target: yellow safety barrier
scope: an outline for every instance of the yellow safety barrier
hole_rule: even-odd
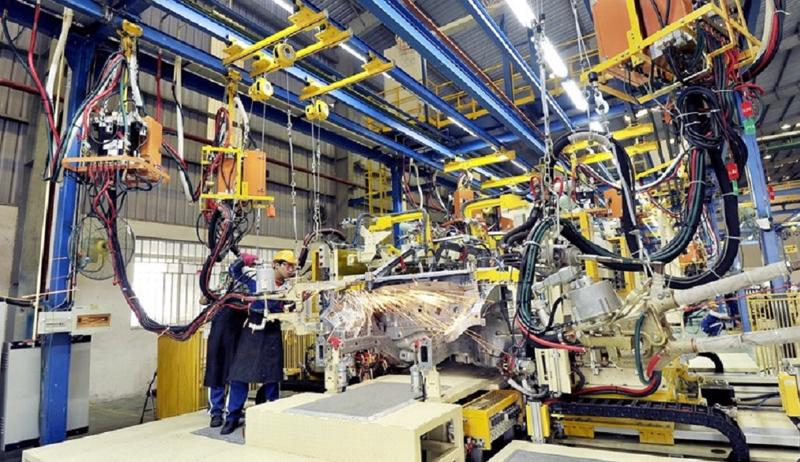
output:
[[[800,293],[783,293],[781,294],[749,294],[746,299],[748,312],[752,330],[757,331],[798,326],[800,325]],[[775,374],[780,370],[781,363],[785,359],[794,359],[800,357],[800,342],[786,345],[756,347],[756,363],[762,371]]]

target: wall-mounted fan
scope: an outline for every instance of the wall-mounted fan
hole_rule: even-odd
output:
[[[106,227],[97,217],[88,214],[77,225],[70,238],[70,247],[74,265],[78,272],[88,278],[96,280],[104,280],[114,276],[114,271]],[[116,222],[120,253],[126,266],[133,257],[135,249],[135,237],[131,228],[124,219],[118,218]]]

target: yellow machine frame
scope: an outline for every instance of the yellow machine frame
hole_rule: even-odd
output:
[[[512,406],[516,403],[519,407],[521,416],[523,409],[523,405],[520,393],[514,390],[492,390],[463,405],[464,429],[464,436],[483,441],[483,449],[488,450],[492,449],[491,419],[496,415],[502,412]]]

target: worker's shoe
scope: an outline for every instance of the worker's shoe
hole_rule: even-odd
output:
[[[210,427],[213,428],[221,427],[223,424],[223,419],[221,415],[213,415],[211,418],[210,423]]]
[[[220,432],[221,435],[227,435],[233,433],[239,425],[239,418],[228,418],[225,422]]]

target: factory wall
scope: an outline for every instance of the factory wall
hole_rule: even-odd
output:
[[[83,306],[95,305],[110,312],[112,319],[112,328],[93,334],[91,346],[90,401],[101,401],[133,396],[141,396],[144,400],[144,394],[156,368],[157,358],[157,335],[137,327],[131,327],[131,312],[120,293],[118,286],[112,284],[111,280],[95,281],[79,276],[75,300],[76,305]],[[131,225],[137,237],[195,242],[195,230],[191,227],[179,226],[160,223],[132,220]],[[294,240],[262,236],[249,236],[241,242],[244,247],[254,246],[273,249],[294,248]],[[133,261],[128,267],[128,273],[134,275],[134,265]],[[4,217],[4,208],[0,208],[0,220]]]
[[[130,310],[120,293],[118,287],[112,284],[110,280],[96,281],[79,276],[78,287],[75,298],[76,305],[83,306],[95,305],[111,313],[112,327],[92,335],[91,349],[89,398],[93,401],[100,401],[136,395],[141,395],[143,400],[148,383],[156,367],[156,335],[130,326]],[[129,272],[133,272],[133,261],[128,268]]]
[[[13,257],[17,220],[18,211],[17,207],[0,205],[0,223],[4,223],[0,228],[0,294],[6,294],[10,292],[11,280],[11,264]],[[7,312],[0,312],[0,340],[3,340],[6,332]],[[4,309],[6,305],[1,305],[0,310]]]

